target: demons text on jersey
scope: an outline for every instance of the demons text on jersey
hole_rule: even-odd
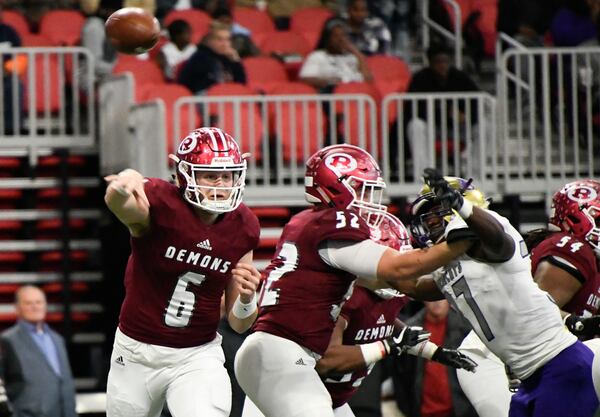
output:
[[[192,251],[185,249],[178,249],[173,246],[168,246],[164,255],[165,258],[174,260],[180,262],[194,265],[223,273],[227,273],[229,271],[231,263],[230,261],[223,261],[223,259],[209,255],[202,255],[201,253]]]
[[[392,335],[394,330],[394,324],[384,325],[372,328],[364,329],[360,329],[357,333],[355,339],[356,342],[374,340],[380,340],[388,337]]]

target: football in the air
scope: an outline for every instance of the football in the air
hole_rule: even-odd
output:
[[[158,41],[160,33],[160,25],[157,19],[151,14],[141,8],[131,7],[119,9],[110,15],[105,24],[105,29],[107,37],[117,51],[127,54],[140,54],[146,52],[156,45]]]

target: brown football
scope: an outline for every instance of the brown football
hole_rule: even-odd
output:
[[[105,24],[106,35],[115,48],[120,52],[127,54],[140,54],[146,52],[156,45],[158,41],[160,33],[160,25],[157,19],[152,15],[143,9],[132,7],[120,9],[110,15]]]

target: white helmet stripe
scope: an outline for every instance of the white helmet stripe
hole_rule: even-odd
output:
[[[206,130],[209,135],[211,138],[212,143],[213,147],[213,150],[218,150],[218,147],[216,138],[212,129],[213,128],[207,128]]]
[[[227,150],[225,155],[224,153],[224,155],[229,156],[229,149],[227,145],[227,142],[222,130],[218,128],[216,129],[220,136],[222,142],[223,148],[223,149]]]

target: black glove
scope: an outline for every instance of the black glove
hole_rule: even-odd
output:
[[[0,417],[8,417],[12,416],[12,409],[8,400],[3,381],[0,378]]]
[[[591,316],[587,317],[576,316],[571,314],[565,318],[564,322],[569,331],[575,335],[579,338],[583,340],[587,340],[593,338],[598,335],[600,335],[600,315]]]
[[[427,168],[424,170],[423,181],[428,185],[432,192],[436,195],[436,199],[446,208],[451,208],[458,211],[463,205],[463,197],[460,191],[453,189],[444,178],[439,171],[433,168]]]
[[[399,355],[414,346],[429,339],[431,333],[418,326],[405,326],[397,336],[392,336],[384,340],[384,344],[388,354],[392,354]]]
[[[479,365],[477,363],[467,356],[457,350],[453,349],[447,349],[442,347],[438,347],[432,357],[432,360],[440,363],[446,366],[451,367],[457,369],[464,369],[470,372],[475,372],[475,368]]]

